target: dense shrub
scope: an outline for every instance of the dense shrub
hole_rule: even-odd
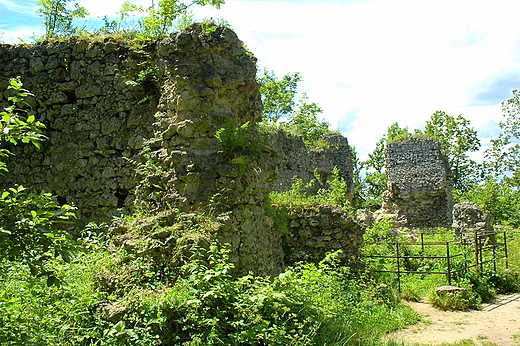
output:
[[[67,286],[47,288],[40,280],[27,280],[29,274],[15,269],[3,274],[0,283],[0,294],[4,302],[0,307],[0,339],[7,345],[41,344],[52,345],[291,345],[339,345],[363,344],[386,332],[417,320],[417,315],[399,303],[398,294],[388,286],[378,284],[373,276],[366,273],[353,273],[344,267],[337,267],[334,253],[319,264],[302,264],[288,270],[275,279],[249,275],[237,278],[230,275],[233,266],[228,260],[227,251],[214,244],[207,249],[199,248],[182,268],[176,280],[167,284],[156,281],[130,287],[122,296],[98,289],[96,282],[97,273],[105,266],[111,266],[113,256],[98,248],[77,258],[69,264],[55,262],[56,273],[66,282]],[[126,270],[124,266],[112,270]]]

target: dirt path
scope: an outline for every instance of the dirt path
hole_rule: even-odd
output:
[[[471,339],[478,345],[486,345],[486,343],[494,343],[501,346],[520,346],[520,294],[500,295],[493,303],[483,305],[481,310],[462,312],[441,311],[424,302],[413,302],[407,303],[422,316],[422,321],[418,324],[388,335],[388,339],[400,342],[408,342],[437,345],[447,342],[452,343],[466,339]]]

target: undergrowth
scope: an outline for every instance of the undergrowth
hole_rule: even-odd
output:
[[[283,192],[271,192],[269,197],[273,204],[284,205],[291,207],[304,206],[309,206],[319,204],[328,204],[348,209],[350,209],[350,202],[348,198],[348,185],[345,180],[341,177],[339,168],[334,167],[331,173],[331,179],[323,183],[317,172],[314,175],[315,177],[305,184],[302,179],[294,178],[293,183],[290,190]]]
[[[492,259],[499,254],[490,249],[484,249],[481,254],[483,261],[490,261],[483,265],[476,266],[473,242],[462,241],[461,235],[454,235],[452,231],[443,229],[410,232],[400,232],[393,230],[389,220],[383,220],[368,228],[365,234],[365,243],[362,249],[365,264],[373,270],[387,276],[392,285],[400,287],[401,297],[406,300],[418,301],[426,297],[432,305],[444,310],[460,310],[475,309],[479,307],[481,303],[490,301],[498,294],[520,291],[520,284],[518,272],[508,267],[503,259],[496,258],[496,268],[494,268]],[[438,294],[435,289],[449,284],[465,289],[447,294]],[[508,253],[512,253],[511,249],[518,249],[519,240],[508,233]],[[508,263],[518,263],[516,259],[509,259]],[[451,271],[450,282],[447,275],[448,267]],[[398,268],[401,273],[399,277],[396,272]],[[398,253],[401,259],[396,259]],[[448,253],[450,258],[448,263]]]
[[[0,275],[0,345],[212,345],[345,345],[374,346],[393,345],[378,340],[385,333],[418,321],[418,315],[400,302],[402,297],[420,298],[443,283],[443,275],[403,275],[399,294],[394,275],[372,271],[385,263],[365,263],[365,268],[356,270],[338,265],[336,253],[329,254],[320,264],[301,263],[272,278],[249,275],[238,277],[232,275],[234,267],[224,244],[193,242],[182,250],[186,260],[175,264],[177,269],[166,271],[153,263],[156,250],[168,243],[161,236],[178,228],[167,229],[160,225],[148,224],[149,220],[140,221],[134,217],[126,220],[130,228],[140,226],[139,237],[131,237],[121,234],[108,237],[92,237],[104,230],[100,227],[79,240],[82,251],[68,264],[58,257],[50,263],[61,284],[48,287],[45,279],[32,276],[24,265],[13,262]],[[447,303],[448,308],[466,308],[483,297],[486,291],[496,293],[514,281],[503,281],[504,275],[486,272],[479,276],[468,273],[457,278],[456,284],[466,288],[468,293],[462,298]],[[394,238],[384,222],[368,230],[367,239],[390,240]],[[196,233],[201,224],[213,224],[201,220],[189,222],[179,215],[176,220]],[[135,246],[131,252],[125,244],[107,251],[111,239],[127,239]],[[135,245],[147,231],[155,236],[152,246]],[[368,250],[379,251],[387,244],[377,244]],[[517,241],[511,243],[511,250],[518,246]],[[417,262],[409,262],[409,266],[418,266]]]
[[[250,275],[235,277],[231,274],[234,266],[229,260],[228,249],[216,243],[206,246],[192,245],[188,259],[167,279],[155,272],[156,267],[147,265],[148,255],[132,256],[123,248],[109,252],[105,250],[106,242],[98,240],[83,247],[84,251],[68,264],[57,259],[51,264],[63,285],[48,287],[43,279],[33,277],[21,266],[14,264],[10,270],[0,274],[0,345],[260,345],[364,345],[389,331],[417,321],[417,314],[401,304],[397,292],[387,285],[379,284],[376,277],[365,271],[356,272],[338,265],[334,252],[318,264],[300,264],[287,270],[274,279]],[[112,272],[111,286],[101,281],[107,271]],[[109,287],[122,287],[114,291]]]

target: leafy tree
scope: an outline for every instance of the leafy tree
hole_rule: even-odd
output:
[[[69,253],[72,247],[72,243],[68,233],[61,229],[54,227],[57,223],[67,221],[73,216],[72,207],[67,205],[59,206],[54,198],[48,192],[34,193],[21,186],[15,186],[0,191],[0,258],[11,261],[19,261],[29,266],[33,275],[39,274],[47,276],[47,283],[51,285],[57,282],[56,276],[44,266],[47,259],[53,256],[61,256],[64,260],[69,260]],[[41,131],[43,124],[35,120],[35,116],[23,107],[23,98],[31,94],[23,89],[20,80],[12,79],[8,88],[14,91],[14,95],[7,98],[10,103],[0,114],[0,145],[5,148],[0,150],[0,156],[8,156],[13,154],[5,146],[6,142],[15,145],[22,143],[31,143],[37,147],[43,138]],[[0,160],[0,170],[7,171],[6,163]],[[0,265],[5,265],[4,261]]]
[[[361,168],[367,171],[360,186],[361,188],[359,195],[364,200],[363,207],[367,208],[371,210],[376,210],[380,208],[382,204],[382,196],[387,187],[387,177],[384,170],[385,166],[385,157],[384,159],[386,144],[412,136],[407,127],[401,128],[397,122],[388,127],[386,135],[378,141],[374,150],[369,156],[369,159],[361,163]]]
[[[195,0],[189,4],[182,3],[177,0],[161,0],[158,4],[158,9],[156,10],[154,5],[147,10],[147,14],[141,21],[141,30],[138,37],[142,39],[160,39],[167,35],[168,32],[172,30],[175,19],[187,13],[187,9],[194,4],[201,5],[201,6],[210,5],[215,6],[218,10],[222,4],[226,1],[224,0]]]
[[[74,3],[74,9],[68,9],[67,3],[72,0],[39,0],[37,4],[38,8],[36,12],[42,16],[44,20],[45,30],[46,30],[45,37],[50,38],[62,36],[70,36],[77,32],[77,28],[73,27],[73,20],[76,18],[84,18],[89,14],[87,10],[76,3]]]
[[[366,197],[364,194],[364,181],[362,177],[362,172],[363,167],[361,162],[358,157],[356,148],[354,146],[350,146],[352,157],[351,156],[352,161],[353,171],[353,198],[351,202],[351,205],[355,211],[356,210],[366,208]]]
[[[263,116],[266,121],[272,123],[276,123],[283,117],[293,114],[296,103],[294,99],[297,93],[298,84],[301,80],[301,77],[299,73],[289,73],[283,76],[281,80],[277,78],[273,71],[269,71],[264,68],[263,76],[257,80],[260,84],[260,92],[262,96],[264,111]]]
[[[436,111],[426,123],[425,130],[423,131],[416,130],[416,134],[424,135],[435,139],[439,141],[443,152],[447,157],[453,180],[454,188],[464,191],[480,180],[480,167],[476,162],[470,159],[467,153],[480,150],[480,142],[476,130],[470,127],[470,121],[466,119],[461,115],[453,117],[442,111]]]
[[[302,136],[304,141],[308,148],[312,148],[316,146],[320,147],[320,140],[323,135],[331,133],[329,129],[330,125],[328,122],[319,120],[317,114],[324,112],[316,103],[308,103],[308,97],[304,94],[298,103],[297,108],[284,124],[284,125],[289,131]]]
[[[318,119],[318,114],[323,112],[322,108],[316,103],[311,103],[305,93],[302,94],[298,102],[294,101],[298,92],[298,84],[301,80],[300,73],[289,73],[285,75],[279,80],[276,76],[273,71],[264,70],[264,76],[258,79],[264,108],[264,121],[269,124],[278,124],[283,128],[298,135],[302,136],[305,143],[309,149],[326,146],[322,139],[323,135],[333,133],[329,129],[330,125],[329,123]],[[286,117],[286,121],[278,122],[282,117]]]
[[[516,228],[520,227],[520,191],[516,179],[504,179],[488,178],[484,183],[473,186],[461,196],[455,196],[459,201],[468,200],[482,205],[485,209],[490,211],[493,222],[505,225],[512,226]]]
[[[126,0],[122,5],[120,9],[117,13],[119,15],[119,19],[111,21],[108,21],[106,15],[104,18],[105,24],[101,31],[107,33],[128,33],[136,35],[138,31],[138,26],[134,25],[132,26],[128,24],[128,26],[124,25],[125,21],[130,17],[131,13],[137,12],[142,14],[144,11],[143,6],[133,4]]]
[[[407,127],[401,128],[397,122],[395,122],[387,129],[387,133],[378,141],[374,150],[369,156],[368,160],[363,162],[363,167],[371,169],[378,173],[384,173],[385,161],[384,154],[385,156],[385,149],[387,144],[393,142],[412,136]]]
[[[499,126],[503,131],[498,138],[492,141],[493,147],[485,152],[488,160],[488,165],[492,172],[498,175],[508,172],[516,172],[520,166],[520,144],[514,142],[520,141],[520,90],[512,90],[513,97],[503,102],[502,106],[504,121],[500,122]]]

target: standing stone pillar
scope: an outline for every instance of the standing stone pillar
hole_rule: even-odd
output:
[[[436,140],[429,138],[410,138],[405,140],[387,144],[385,156],[388,181],[387,190],[383,196],[382,214],[388,214],[393,218],[395,227],[419,228],[424,227],[451,227],[452,221],[452,213],[451,178],[447,159],[441,152],[440,144]]]

